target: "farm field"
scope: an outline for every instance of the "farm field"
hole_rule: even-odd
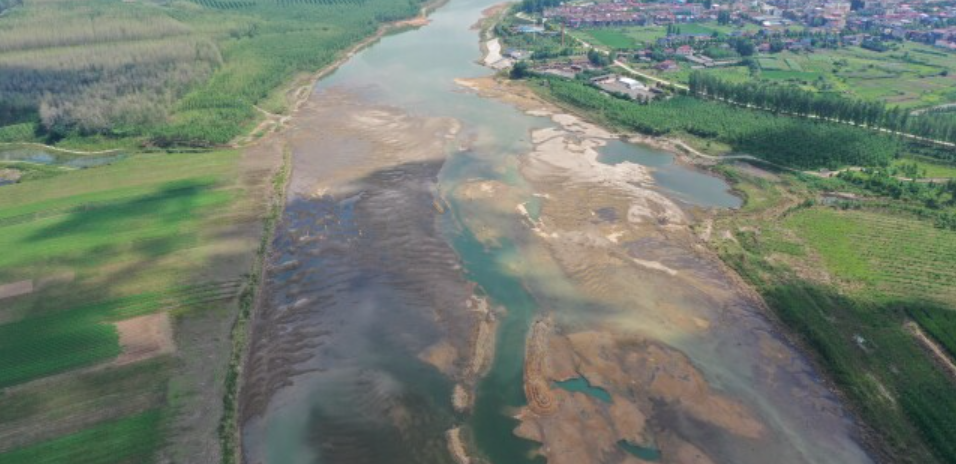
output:
[[[912,319],[951,354],[954,346],[951,333],[956,333],[956,274],[956,232],[935,228],[931,222],[898,213],[881,210],[842,210],[821,205],[788,209],[783,206],[768,209],[768,203],[792,204],[816,194],[816,188],[787,173],[776,180],[748,175],[746,170],[726,166],[740,191],[745,192],[752,207],[745,206],[742,213],[718,220],[718,227],[733,230],[733,239],[713,242],[723,258],[760,291],[777,316],[800,336],[850,399],[856,411],[880,433],[880,446],[894,462],[951,462],[956,451],[948,438],[954,431],[949,417],[956,412],[956,397],[952,380],[905,326]],[[829,184],[829,188],[839,188],[839,184]]]
[[[915,155],[905,157],[895,161],[892,166],[896,167],[915,164],[920,174],[920,177],[931,178],[956,178],[956,165],[944,163],[934,159]]]
[[[837,93],[848,97],[871,100],[884,100],[889,105],[909,109],[927,108],[956,101],[956,53],[943,52],[921,44],[906,43],[899,46],[898,50],[879,53],[856,47],[849,47],[837,50],[819,49],[811,53],[799,53],[787,51],[775,54],[761,54],[755,58],[760,70],[756,78],[765,81],[792,84],[807,90]],[[702,71],[736,82],[755,79],[746,66],[706,68]],[[692,71],[688,63],[680,63],[680,70],[662,73],[649,65],[636,64],[641,70],[665,79],[686,83]],[[614,37],[627,37],[623,32],[614,32]],[[610,44],[598,39],[596,42],[612,48]]]
[[[628,49],[637,47],[640,43],[652,43],[658,38],[663,36],[663,29],[659,36],[656,30],[650,30],[645,33],[631,34],[624,29],[606,28],[597,28],[593,29],[587,29],[573,32],[574,35],[582,40],[595,45],[602,45],[610,49]]]
[[[667,30],[665,26],[658,26],[623,26],[592,28],[583,28],[570,32],[585,41],[613,49],[624,49],[654,45],[658,39],[666,36]],[[715,23],[690,23],[679,25],[680,32],[684,34],[705,34],[709,35],[716,32],[720,35],[727,35],[736,30],[755,32],[760,29],[757,25],[747,24],[740,28],[729,26],[721,26]]]
[[[53,462],[149,462],[161,453],[168,458],[169,430],[179,419],[179,410],[196,406],[202,380],[220,386],[229,348],[228,333],[238,297],[261,230],[262,201],[248,196],[251,192],[263,193],[258,183],[268,184],[268,176],[253,183],[243,180],[242,154],[235,150],[202,153],[133,155],[102,167],[70,171],[53,177],[4,186],[0,199],[0,298],[0,457],[0,463]],[[176,354],[191,352],[203,344],[209,379],[186,373],[194,367]],[[207,340],[183,336],[201,328]],[[210,435],[215,449],[215,422],[211,430],[195,430]],[[205,387],[213,393],[222,387]],[[219,415],[211,410],[212,422]]]
[[[860,211],[840,211],[823,208],[814,208],[800,211],[786,218],[785,226],[793,229],[810,243],[836,277],[864,284],[859,290],[872,299],[921,299],[956,309],[956,233],[936,228],[931,225],[909,217]]]
[[[907,43],[900,46],[898,50],[879,53],[856,47],[833,50],[821,49],[809,54],[805,53],[783,52],[771,55],[761,55],[757,60],[761,69],[760,78],[769,81],[789,82],[808,89],[818,88],[862,99],[881,99],[892,105],[908,108],[928,107],[956,100],[956,94],[953,90],[956,68],[956,54],[939,51],[927,46],[913,43]]]

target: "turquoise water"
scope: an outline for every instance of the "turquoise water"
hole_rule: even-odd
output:
[[[624,162],[629,162],[646,166],[652,169],[651,173],[656,183],[672,197],[697,206],[708,207],[737,208],[742,205],[742,199],[732,194],[726,182],[713,176],[677,163],[673,154],[643,146],[618,140],[610,140],[607,145],[598,149],[600,162],[612,165]]]
[[[653,447],[647,447],[631,443],[625,440],[620,440],[618,445],[627,452],[645,461],[654,462],[661,460],[661,454],[659,450]]]
[[[592,386],[586,378],[582,377],[579,377],[563,381],[553,382],[556,386],[565,390],[573,392],[578,392],[586,394],[607,403],[611,403],[613,401],[611,395],[603,388]]]
[[[474,433],[474,439],[480,450],[495,463],[544,463],[544,458],[532,456],[539,446],[534,442],[522,439],[513,434],[512,430],[520,423],[509,415],[526,404],[523,385],[524,351],[525,340],[532,320],[537,312],[537,304],[519,280],[503,269],[501,257],[515,253],[514,243],[504,240],[499,248],[487,248],[475,239],[472,233],[466,229],[452,237],[453,245],[460,255],[469,279],[477,283],[492,302],[506,307],[508,312],[501,324],[497,335],[495,356],[492,369],[481,381],[477,389],[473,415],[469,423]]]
[[[558,270],[527,270],[536,263],[531,255],[542,246],[515,214],[493,214],[474,204],[458,203],[455,196],[458,186],[482,179],[506,184],[534,219],[541,213],[541,198],[535,196],[518,171],[519,161],[531,148],[530,131],[555,125],[550,119],[529,116],[507,104],[483,98],[461,88],[454,79],[489,75],[492,72],[474,63],[479,57],[478,32],[472,28],[482,11],[500,0],[454,0],[433,15],[429,26],[389,36],[355,56],[316,87],[317,94],[330,89],[341,89],[369,102],[391,106],[413,115],[455,118],[463,126],[458,140],[468,149],[451,153],[438,174],[438,192],[448,203],[448,211],[440,217],[442,238],[455,250],[462,272],[501,312],[495,355],[488,374],[479,382],[471,414],[459,414],[452,411],[449,390],[452,382],[416,358],[439,334],[416,328],[402,314],[415,314],[396,303],[405,293],[384,291],[395,276],[376,287],[363,278],[343,277],[329,269],[344,268],[340,275],[350,276],[352,271],[362,276],[378,272],[378,265],[356,270],[353,254],[362,250],[344,248],[340,262],[316,261],[309,266],[326,273],[306,278],[303,284],[330,286],[329,299],[340,303],[328,307],[363,322],[333,328],[343,340],[343,350],[323,346],[314,349],[355,372],[374,372],[364,377],[345,370],[342,378],[315,373],[315,379],[296,378],[295,393],[281,397],[278,412],[258,426],[246,429],[246,442],[271,464],[341,462],[449,463],[442,433],[452,426],[463,426],[469,447],[493,464],[524,464],[545,462],[534,454],[539,446],[512,433],[519,422],[512,417],[526,404],[523,387],[524,344],[530,325],[536,316],[553,310],[581,313],[584,319],[593,306],[570,285],[556,283]],[[769,446],[787,452],[781,462],[805,463],[826,461],[814,458],[823,455],[836,456],[832,462],[864,462],[841,438],[826,442],[807,431],[800,407],[789,409],[766,391],[739,387],[739,379],[764,374],[750,362],[754,359],[733,351],[740,344],[738,332],[722,338],[695,334],[681,347],[716,383],[754,393],[753,406],[768,416],[779,415],[787,436],[771,436]],[[672,155],[616,140],[600,150],[600,161],[610,164],[631,161],[650,167],[658,186],[666,194],[698,207],[738,207],[740,203],[722,180],[676,163]],[[397,436],[385,429],[367,425],[398,410],[424,421],[407,428],[409,435]],[[370,454],[355,450],[353,455],[372,458],[348,460],[331,457],[327,450],[315,444],[330,436],[343,442],[375,448]],[[608,392],[575,378],[556,387],[580,391],[603,401],[613,401]],[[751,451],[734,449],[735,441],[715,444],[724,455],[744,456],[739,462],[760,462]],[[644,460],[660,459],[657,449],[621,442],[620,447]],[[788,441],[795,436],[812,444],[809,460],[794,457],[804,452]],[[486,227],[501,235],[490,241],[480,241],[469,227]],[[303,205],[301,211],[286,211],[292,217],[314,215],[315,205]],[[406,449],[429,446],[439,450],[424,457]],[[410,272],[424,265],[419,262],[402,263]],[[358,407],[358,419],[349,420],[349,412]],[[309,260],[305,256],[283,256],[283,259]],[[552,294],[541,289],[565,285]],[[335,230],[344,227],[337,212]],[[779,388],[788,396],[790,384]],[[313,366],[318,371],[334,366]]]

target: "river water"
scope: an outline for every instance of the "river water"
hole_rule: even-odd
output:
[[[555,245],[543,243],[527,223],[560,215],[543,186],[529,180],[522,167],[533,145],[533,132],[558,126],[548,115],[534,116],[503,102],[478,96],[454,80],[487,76],[491,71],[477,65],[480,38],[473,26],[494,0],[453,0],[432,15],[430,25],[386,37],[361,52],[321,82],[286,137],[293,153],[293,173],[287,207],[273,245],[262,308],[255,324],[242,402],[244,459],[250,463],[453,463],[447,432],[454,429],[470,456],[498,464],[544,462],[539,444],[513,433],[527,404],[524,382],[526,343],[533,320],[551,313],[568,332],[622,327],[676,353],[718,393],[740,403],[768,431],[744,439],[717,426],[723,420],[685,412],[664,394],[638,400],[649,423],[638,436],[608,436],[609,443],[634,444],[607,450],[592,462],[627,462],[636,449],[663,462],[869,463],[852,436],[854,427],[802,358],[771,332],[768,322],[744,302],[717,303],[702,291],[674,290],[671,302],[664,287],[681,283],[654,269],[649,277],[626,287],[645,291],[643,299],[623,290],[608,298],[594,298],[591,284],[551,258]],[[741,204],[721,180],[675,162],[671,154],[610,139],[597,149],[600,164],[634,163],[653,176],[652,188],[688,211]],[[719,271],[660,238],[628,241],[626,254],[662,255],[660,269],[683,266],[727,288]],[[693,444],[712,460],[695,460],[640,446],[667,441]],[[469,369],[482,326],[495,329],[494,348],[482,368]],[[710,331],[685,330],[673,321],[686,313],[715,320]],[[597,389],[614,400],[595,399],[601,408],[627,403],[607,378]],[[621,213],[599,207],[587,221],[613,223]],[[456,384],[469,393],[466,407],[452,405]],[[476,192],[498,192],[486,201],[472,201]],[[772,359],[788,365],[780,369],[762,366]],[[575,380],[591,389],[591,378]],[[528,215],[514,214],[518,203]],[[774,359],[764,349],[785,355]],[[583,392],[574,401],[590,401]]]

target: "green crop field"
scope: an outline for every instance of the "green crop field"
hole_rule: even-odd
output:
[[[251,256],[256,237],[222,239],[218,234],[235,227],[238,220],[254,221],[260,207],[246,199],[247,188],[238,182],[241,154],[235,150],[201,153],[132,155],[101,167],[66,172],[2,187],[0,209],[0,284],[34,282],[32,293],[0,299],[0,389],[16,387],[15,393],[0,396],[0,427],[29,427],[38,432],[33,439],[14,448],[0,442],[0,463],[41,462],[149,462],[166,435],[162,424],[176,402],[189,401],[189,395],[166,396],[169,380],[181,374],[162,356],[125,366],[105,367],[123,351],[117,324],[131,318],[164,312],[174,321],[189,321],[211,312],[221,313],[223,330],[217,337],[226,335],[240,285],[241,270],[219,261],[230,256]],[[43,378],[42,386],[29,382]],[[188,386],[188,378],[176,381]]]
[[[822,91],[835,92],[856,98],[885,100],[888,104],[909,108],[926,107],[956,101],[956,53],[941,51],[924,45],[906,42],[896,50],[880,53],[856,47],[849,47],[838,49],[818,49],[810,53],[785,52],[760,55],[757,59],[762,71],[758,77],[770,81],[787,81],[807,89],[818,88]],[[708,73],[717,71],[711,68]]]
[[[890,208],[843,210],[824,206],[780,207],[786,204],[800,204],[801,198],[814,198],[821,189],[854,190],[837,179],[823,180],[777,172],[778,180],[753,176],[732,166],[721,166],[738,191],[744,192],[748,201],[741,214],[727,215],[714,226],[733,231],[733,238],[714,242],[723,259],[759,290],[776,315],[800,337],[847,396],[855,412],[878,433],[877,446],[891,462],[952,462],[956,454],[952,438],[956,432],[952,419],[956,411],[956,386],[906,327],[911,319],[950,353],[956,353],[956,232],[935,227],[933,223]]]
[[[860,211],[839,211],[831,209],[816,208],[800,211],[787,218],[786,225],[798,231],[799,235],[807,239],[836,276],[865,284],[861,290],[871,297],[882,295],[886,298],[902,298],[926,300],[956,308],[956,232],[936,228],[925,222],[902,216]]]
[[[160,414],[154,410],[116,421],[102,424],[73,434],[6,453],[0,455],[0,464],[53,464],[66,463],[89,464],[108,464],[120,462],[141,463],[150,461],[160,442],[159,428]]]
[[[616,29],[607,28],[605,29],[590,29],[585,32],[587,37],[582,37],[584,40],[597,43],[611,49],[628,49],[636,47],[639,42],[627,33]]]
[[[770,80],[787,80],[807,82],[811,82],[815,80],[819,77],[819,74],[811,72],[777,70],[767,70],[760,74],[762,78]]]

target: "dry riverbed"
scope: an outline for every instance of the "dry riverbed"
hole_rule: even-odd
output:
[[[515,214],[538,238],[540,268],[557,267],[592,311],[557,307],[540,315],[527,339],[524,382],[528,405],[518,413],[517,435],[542,443],[540,451],[553,464],[661,461],[667,463],[763,463],[770,455],[782,462],[868,462],[852,438],[856,432],[834,396],[824,387],[801,354],[774,331],[760,299],[699,242],[691,227],[712,213],[682,206],[661,193],[646,167],[626,162],[614,165],[599,163],[597,150],[618,136],[540,100],[526,88],[509,81],[483,78],[457,81],[485,97],[507,102],[534,116],[550,118],[554,126],[529,133],[534,149],[521,159],[520,173],[532,186],[541,211],[534,216],[502,186],[484,182],[464,190],[474,202],[485,202],[484,208]],[[562,390],[555,382],[580,379],[610,395],[610,403],[592,394]],[[673,141],[642,138],[633,141],[679,151]],[[630,452],[622,444],[644,450],[645,454]],[[486,240],[493,240],[496,234],[488,230]]]

